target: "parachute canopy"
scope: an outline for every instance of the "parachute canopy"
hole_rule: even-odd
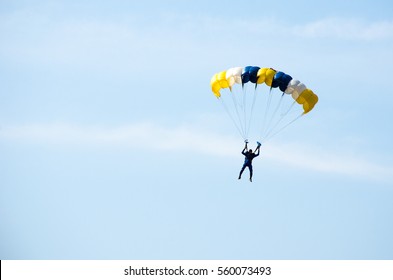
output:
[[[318,101],[318,96],[310,89],[298,80],[294,79],[290,75],[272,68],[263,68],[256,66],[247,66],[245,67],[233,67],[215,74],[213,76],[210,83],[213,94],[222,102],[227,112],[236,126],[243,138],[247,140],[252,122],[252,118],[259,113],[257,120],[263,119],[263,126],[260,137],[266,139],[271,137],[292,123],[300,117],[310,112],[314,107]],[[287,116],[293,111],[295,107],[299,107],[300,114],[296,116],[287,123],[282,125]],[[265,106],[258,104],[257,98],[265,98]],[[290,94],[292,98],[288,106],[284,104],[289,100],[283,97]],[[230,104],[224,103],[223,93],[229,101],[231,99]],[[283,94],[273,93],[274,89],[279,89]],[[253,90],[248,89],[251,84]],[[261,88],[269,89],[263,91]],[[262,84],[267,85],[262,88]]]
[[[258,84],[262,84],[264,83],[271,88],[278,88],[283,92],[291,95],[294,100],[299,104],[303,105],[304,114],[310,112],[318,101],[318,96],[314,94],[312,90],[308,89],[304,84],[281,71],[277,71],[272,68],[262,68],[255,66],[248,66],[244,67],[236,67],[214,74],[211,80],[211,85],[212,91],[217,98],[221,97],[220,89],[230,88],[230,91],[235,84],[241,84],[242,86],[249,82],[255,84],[255,88]]]

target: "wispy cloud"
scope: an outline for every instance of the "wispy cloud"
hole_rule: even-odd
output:
[[[327,18],[317,21],[311,22],[293,27],[293,33],[298,36],[308,38],[344,39],[355,40],[367,40],[365,41],[376,40],[393,39],[393,20],[388,20],[369,22],[360,19],[332,18]]]
[[[0,130],[0,140],[21,143],[46,144],[48,145],[67,146],[111,147],[131,148],[141,148],[161,150],[188,150],[223,156],[231,156],[231,144],[235,145],[235,139],[226,139],[224,148],[217,149],[222,140],[222,136],[211,132],[207,132],[197,129],[193,129],[187,126],[166,127],[151,123],[145,122],[120,126],[114,127],[92,126],[81,126],[64,123],[46,124],[30,124],[26,125],[2,127]]]
[[[147,122],[114,127],[90,126],[85,127],[68,124],[35,124],[3,127],[0,131],[0,141],[11,141],[15,143],[31,143],[65,146],[108,147],[131,149],[152,149],[158,151],[185,151],[224,157],[239,156],[233,152],[239,149],[239,139],[188,125],[173,127],[167,127]],[[265,158],[287,166],[326,173],[353,176],[378,181],[393,182],[393,166],[386,165],[364,158],[341,154],[333,154],[328,150],[322,150],[316,147],[302,146],[298,144],[276,144],[268,143],[263,151]]]
[[[164,53],[178,56],[185,51],[196,54],[207,46],[212,50],[217,44],[217,33],[222,37],[222,41],[232,38],[240,38],[228,45],[220,52],[232,52],[242,45],[242,38],[264,39],[268,36],[272,46],[282,44],[282,38],[293,39],[340,39],[369,41],[374,40],[393,40],[393,20],[369,21],[357,18],[326,18],[316,21],[293,24],[274,18],[248,19],[239,19],[228,22],[227,18],[178,15],[161,15],[157,20],[161,25],[140,25],[137,20],[131,21],[120,19],[111,22],[69,18],[55,19],[45,14],[29,13],[28,14],[19,12],[0,19],[0,34],[5,38],[4,42],[0,47],[0,53],[25,60],[66,64],[79,63],[92,63],[96,67],[101,64],[105,67],[114,61],[120,64],[140,64],[162,59]],[[153,46],[160,46],[159,51]],[[209,55],[207,51],[203,56]],[[174,46],[173,41],[178,42]]]
[[[266,156],[273,160],[303,169],[313,170],[326,173],[346,175],[361,178],[365,178],[377,181],[386,181],[393,182],[393,166],[385,165],[374,161],[365,157],[349,155],[344,153],[340,154],[333,153],[327,149],[322,149],[319,147],[304,146],[288,144],[289,145],[271,146]]]

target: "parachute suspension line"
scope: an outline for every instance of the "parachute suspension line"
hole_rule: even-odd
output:
[[[281,105],[283,99],[284,93],[283,93],[280,98],[279,102],[277,104],[275,109],[268,122],[268,125],[266,129],[266,133],[265,137],[267,137],[271,132],[278,124],[284,116],[282,115],[281,117],[273,127],[271,128],[272,123],[276,116],[277,112],[279,109]]]
[[[287,115],[291,110],[296,103],[296,101],[293,101],[291,105],[289,107],[287,111],[280,115],[280,117],[274,125],[267,133],[265,137],[268,137],[276,128],[279,124]],[[287,126],[286,124],[285,128]],[[295,119],[297,119],[296,117]]]
[[[267,137],[268,138],[270,134],[274,131],[275,131],[276,128],[280,123],[287,115],[291,110],[296,102],[294,101],[290,106],[287,111],[280,115],[280,117],[273,126],[267,133],[265,137]],[[283,94],[281,98],[282,98],[284,94]],[[285,127],[288,125],[284,126]],[[281,128],[280,131],[282,130]],[[295,119],[297,119],[296,117]],[[280,101],[281,103],[281,100]]]
[[[235,126],[237,129],[237,130],[243,139],[244,140],[246,140],[245,134],[239,127],[236,121],[228,109],[227,105],[225,103],[222,99],[223,98],[219,98],[225,110],[233,122]]]
[[[232,118],[239,130],[241,129],[242,133],[241,134],[245,141],[246,137],[246,134],[242,125],[242,119],[239,112],[239,107],[241,107],[241,106],[237,100],[235,96],[235,93],[231,90],[230,92],[233,103],[233,105],[234,105],[238,120],[238,123],[233,119],[233,116]],[[225,109],[229,112],[228,108]],[[240,125],[240,129],[238,125],[238,124]]]
[[[288,109],[283,115],[286,116],[292,109],[296,103],[296,100],[294,100],[291,105],[290,105]]]
[[[266,137],[264,141],[266,142],[267,141],[279,133],[287,127],[296,121],[305,114],[303,113],[301,114],[281,128],[273,134],[269,136]]]
[[[243,92],[243,112],[244,120],[243,118],[244,124],[245,136],[247,139],[248,135],[247,130],[248,132],[247,125],[247,87],[248,86],[244,87],[244,84],[242,84]]]
[[[254,107],[256,102],[257,94],[257,88],[256,85],[254,91],[253,96],[253,100],[251,106],[250,116],[248,124],[248,126],[246,134],[247,136],[249,135],[249,131],[251,126],[251,122],[253,118]]]
[[[262,122],[262,126],[260,135],[260,139],[262,139],[262,136],[265,135],[266,127],[267,123],[267,119],[268,113],[270,109],[270,106],[272,98],[272,89],[270,88],[268,99],[265,110],[264,115]]]

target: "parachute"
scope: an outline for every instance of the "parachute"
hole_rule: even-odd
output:
[[[283,72],[270,68],[261,68],[257,66],[247,66],[245,67],[234,67],[224,71],[214,74],[211,80],[211,88],[214,95],[219,99],[244,140],[249,139],[250,136],[256,137],[262,141],[266,141],[271,138],[298,119],[312,110],[318,101],[318,96],[311,90],[298,80],[294,79],[289,75]],[[287,98],[290,94],[292,98]]]

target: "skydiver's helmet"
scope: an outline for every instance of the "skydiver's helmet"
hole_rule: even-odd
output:
[[[253,152],[252,149],[249,149],[249,153],[252,153]]]

